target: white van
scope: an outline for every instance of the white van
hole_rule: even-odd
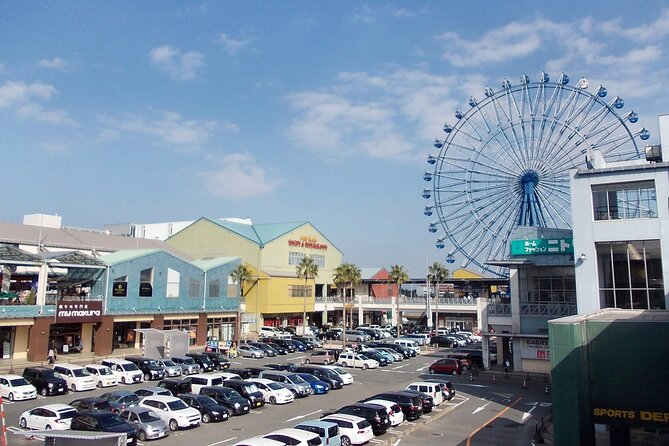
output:
[[[433,402],[435,406],[440,405],[443,401],[443,395],[440,384],[435,382],[426,382],[421,381],[417,382],[413,382],[408,385],[405,390],[410,390],[419,391],[429,395],[433,398]]]
[[[102,364],[107,366],[112,370],[118,381],[124,384],[129,384],[143,382],[143,372],[133,363],[124,359],[108,358],[101,361]]]
[[[117,385],[118,382],[116,377],[112,371],[108,366],[100,364],[90,364],[85,366],[85,368],[94,378],[98,387],[108,387]]]
[[[290,336],[288,335],[274,327],[266,326],[261,326],[260,329],[260,336],[264,337],[273,338],[285,338]]]
[[[221,386],[225,378],[218,373],[210,374],[195,374],[185,377],[182,381],[186,382],[190,382],[191,386],[191,393],[198,394],[201,388],[205,387],[216,386]]]
[[[59,373],[66,382],[69,389],[74,392],[74,391],[93,390],[96,386],[96,382],[94,378],[85,368],[78,365],[63,363],[58,363],[53,365],[53,370]]]
[[[417,355],[420,354],[420,348],[416,341],[405,339],[399,338],[401,339],[396,339],[393,343],[415,351]]]

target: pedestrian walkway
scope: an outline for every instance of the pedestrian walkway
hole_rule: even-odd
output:
[[[128,349],[116,349],[110,355],[98,356],[91,352],[61,354],[57,356],[57,362],[62,363],[70,363],[82,365],[97,363],[107,358],[122,358],[126,356],[137,355],[143,355],[143,349],[126,348]],[[7,374],[21,374],[26,367],[37,366],[41,366],[50,367],[46,358],[42,361],[29,361],[26,359],[0,359],[0,373]]]

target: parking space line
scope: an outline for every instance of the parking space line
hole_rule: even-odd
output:
[[[214,446],[216,445],[225,443],[236,440],[238,437],[234,436],[236,437],[233,437],[223,440],[213,443],[212,443],[206,446]]]

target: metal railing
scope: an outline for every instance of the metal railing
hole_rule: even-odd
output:
[[[521,302],[520,307],[521,315],[561,317],[573,315],[577,314],[577,307],[576,303],[568,302]]]
[[[357,304],[359,299],[361,300],[363,304],[390,304],[394,298],[390,297],[356,296],[353,300],[349,296],[346,299],[347,304]],[[443,297],[438,299],[438,303],[445,306],[452,305],[463,305],[476,306],[477,302],[476,298]],[[411,305],[426,305],[426,297],[420,297],[400,296],[400,305],[404,304]],[[318,296],[314,299],[316,303],[322,303],[326,302],[331,303],[342,303],[342,296],[329,296],[326,298],[322,296]],[[436,303],[435,299],[432,300],[432,306]]]
[[[511,316],[511,303],[488,302],[487,306],[487,310],[489,315],[504,316]]]

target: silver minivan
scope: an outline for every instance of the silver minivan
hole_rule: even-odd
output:
[[[150,408],[134,406],[135,407],[129,407],[121,411],[119,415],[133,426],[137,432],[137,439],[141,441],[161,438],[169,435],[168,424],[163,420]]]
[[[310,384],[297,374],[292,372],[271,370],[264,370],[259,373],[259,378],[269,379],[280,383],[293,392],[296,397],[304,397],[313,394],[313,389]]]

